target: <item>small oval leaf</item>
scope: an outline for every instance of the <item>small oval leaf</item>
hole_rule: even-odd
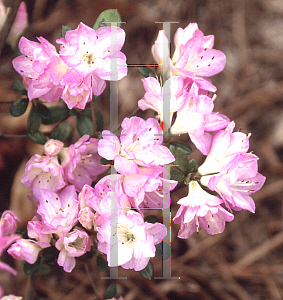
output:
[[[145,77],[156,77],[156,73],[149,67],[145,66],[138,66],[137,69],[138,73]]]
[[[149,259],[149,261],[146,267],[140,271],[139,272],[141,276],[147,279],[151,279],[153,277],[154,271],[154,267],[151,261]]]
[[[170,174],[170,179],[173,180],[178,181],[178,183],[183,183],[185,181],[185,177],[184,174],[179,171],[175,169],[171,169]]]
[[[42,118],[46,119],[50,118],[50,112],[49,108],[44,105],[45,104],[39,103],[36,106],[36,108],[39,114]]]
[[[68,122],[64,121],[58,125],[58,128],[51,133],[51,138],[59,140],[63,142],[64,141],[69,137],[72,132],[72,128],[70,124]]]
[[[50,107],[49,110],[50,114],[48,118],[46,119],[42,119],[42,124],[47,125],[53,124],[63,119],[68,116],[69,110],[66,106],[57,105],[57,106]]]
[[[65,38],[65,35],[67,31],[72,30],[72,28],[68,26],[64,26],[64,24],[61,28],[61,37],[64,38]]]
[[[43,145],[47,142],[47,139],[45,135],[41,132],[37,130],[38,131],[31,133],[33,132],[27,131],[27,133],[26,133],[28,138],[35,143]]]
[[[16,80],[12,82],[11,86],[14,90],[18,91],[21,95],[27,95],[27,92],[24,85],[21,81],[17,80]]]
[[[100,271],[105,273],[105,271],[106,273],[108,269],[108,265],[107,263],[102,257],[98,256],[97,257],[97,266]]]
[[[189,161],[189,172],[192,173],[197,172],[198,168],[198,164],[196,160],[194,159],[193,159]]]
[[[37,110],[36,106],[34,105],[33,105],[28,117],[27,124],[28,129],[31,133],[35,133],[37,131],[41,124],[42,119],[40,115]]]
[[[156,251],[155,256],[159,258],[160,259],[167,260],[171,255],[171,250],[170,246],[166,243],[162,241],[162,242],[156,245],[155,248],[156,246]]]
[[[108,299],[112,299],[114,296],[115,298],[115,296],[117,292],[117,288],[115,283],[114,282],[112,283],[107,287],[106,292],[105,298]]]
[[[190,155],[192,153],[192,149],[191,148],[188,144],[181,142],[173,142],[169,145],[173,145],[176,148],[180,148],[184,150],[187,155]]]
[[[172,153],[175,158],[174,164],[183,174],[187,175],[189,171],[189,161],[186,152],[181,148],[175,148],[174,146],[170,145],[169,148],[170,152]]]
[[[101,27],[110,27],[111,25],[112,24],[108,22],[115,22],[119,23],[117,25],[119,28],[121,25],[121,17],[117,9],[109,9],[104,11],[98,16],[92,29],[96,30]]]
[[[91,118],[83,114],[81,114],[77,116],[77,128],[79,132],[80,135],[82,136],[86,134],[91,135],[89,136],[93,135],[93,124]]]
[[[28,106],[29,101],[28,98],[23,98],[18,100],[17,100],[14,102],[12,104],[10,108],[10,112],[13,117],[18,117],[24,114],[25,113]]]

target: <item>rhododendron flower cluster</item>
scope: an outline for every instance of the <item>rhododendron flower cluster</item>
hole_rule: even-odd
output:
[[[22,37],[19,43],[19,49],[23,55],[18,57],[13,60],[13,65],[17,72],[23,77],[25,85],[28,91],[28,98],[31,100],[38,97],[42,97],[46,102],[55,102],[62,98],[70,109],[74,107],[84,109],[87,102],[92,101],[92,94],[99,95],[103,92],[106,86],[105,80],[119,80],[127,75],[126,57],[120,50],[123,45],[125,37],[124,31],[120,28],[104,27],[94,30],[80,22],[77,29],[67,31],[65,37],[57,40],[57,43],[62,45],[58,54],[56,48],[45,39],[40,36],[37,43]],[[111,39],[111,31],[118,35],[116,46]],[[114,75],[110,67],[113,62],[117,65],[117,69]]]
[[[123,120],[119,134],[106,130],[96,132],[93,138],[86,134],[73,144],[65,146],[63,142],[48,137],[43,155],[35,154],[28,162],[21,182],[32,190],[28,197],[36,206],[36,214],[27,226],[28,240],[15,235],[15,216],[11,212],[3,215],[0,222],[1,238],[7,238],[6,247],[14,242],[7,252],[16,259],[23,259],[33,265],[51,246],[57,250],[57,263],[67,272],[71,272],[75,266],[77,257],[81,257],[93,247],[97,253],[106,255],[109,267],[119,266],[141,272],[149,265],[150,258],[157,256],[158,246],[170,231],[164,224],[146,219],[150,211],[168,209],[170,205],[170,192],[177,187],[188,186],[188,195],[176,201],[180,206],[173,220],[175,224],[180,224],[178,238],[186,239],[201,228],[211,235],[223,232],[226,223],[234,219],[233,210],[248,210],[255,213],[255,205],[251,195],[262,187],[266,178],[258,173],[257,156],[249,151],[249,135],[234,131],[235,123],[230,121],[228,117],[218,112],[213,112],[216,88],[208,78],[223,70],[226,60],[225,56],[221,51],[213,49],[214,36],[204,36],[196,24],[192,23],[184,29],[179,28],[174,37],[175,51],[170,59],[169,44],[164,31],[160,31],[152,49],[153,57],[159,65],[154,76],[141,79],[146,93],[137,103],[141,110],[153,109],[156,113],[155,118],[142,119],[136,116],[128,117]],[[14,59],[13,66],[23,78],[29,100],[40,97],[40,101],[55,102],[61,98],[73,113],[85,108],[93,95],[99,95],[105,90],[105,81],[118,80],[127,75],[126,58],[121,51],[125,38],[124,30],[116,27],[101,27],[95,30],[81,23],[76,29],[67,31],[63,37],[57,40],[60,50],[40,36],[37,43],[22,37],[18,45],[22,55]],[[194,146],[206,157],[200,167],[187,157],[193,151],[187,144],[176,141],[180,134],[186,134]],[[165,104],[169,104],[168,117],[164,111]]]

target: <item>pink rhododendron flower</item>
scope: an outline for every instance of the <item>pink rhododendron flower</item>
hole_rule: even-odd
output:
[[[109,220],[112,217],[117,215],[118,211],[124,214],[131,208],[130,202],[128,197],[125,193],[122,186],[121,182],[123,175],[108,175],[101,179],[95,186],[93,190],[93,196],[89,197],[87,201],[88,205],[95,210],[95,228],[101,226],[104,222]],[[112,205],[115,200],[114,206]]]
[[[140,214],[131,210],[125,215],[119,211],[117,215],[118,219],[117,224],[111,224],[110,219],[106,220],[98,230],[97,239],[98,237],[98,249],[107,255],[108,264],[110,267],[115,266],[121,266],[126,269],[133,269],[136,271],[140,271],[146,267],[150,258],[155,256],[155,245],[161,242],[164,239],[163,232],[166,236],[166,228],[163,224],[157,223],[153,224],[145,222]],[[111,255],[112,255],[111,250],[114,245],[111,242],[111,226],[115,226],[117,229],[117,244],[118,242],[117,258],[116,262],[110,259]]]
[[[219,198],[204,191],[196,181],[191,181],[189,185],[189,192],[187,196],[179,200],[177,203],[182,204],[173,220],[175,224],[182,224],[178,234],[179,238],[187,239],[196,231],[200,228],[204,229],[210,234],[215,234],[223,232],[225,228],[225,222],[229,222],[233,220],[234,216],[230,213],[225,210],[221,205],[224,202]]]
[[[31,189],[35,197],[38,198],[40,193],[40,189],[47,189],[51,191],[57,191],[63,188],[66,184],[63,177],[63,170],[58,161],[57,157],[42,156],[35,154],[28,162],[26,166],[24,175],[23,175],[21,180],[27,187]]]
[[[19,218],[17,217],[13,211],[7,210],[3,212],[3,213],[0,220],[0,234],[3,235],[11,235],[16,233],[17,226],[17,222],[21,222]]]
[[[198,168],[198,172],[202,175],[206,175],[219,173],[211,179],[208,186],[213,191],[219,179],[220,180],[221,175],[226,173],[229,168],[234,165],[238,163],[239,159],[241,159],[241,153],[246,153],[249,147],[249,142],[248,137],[244,133],[238,132],[233,132],[235,124],[234,122],[231,122],[225,130],[221,130],[214,135],[216,136],[213,137],[210,150],[203,164]]]
[[[187,93],[186,89],[190,81],[183,79],[183,76],[173,76],[167,79],[164,84],[162,88],[156,78],[150,77],[142,79],[143,85],[145,90],[145,94],[143,98],[138,101],[138,105],[141,110],[152,109],[158,113],[158,117],[161,123],[164,121],[163,114],[163,110],[164,100],[170,102],[170,123],[164,128],[169,128],[171,124],[173,113],[179,110],[182,106],[185,100]]]
[[[58,154],[63,146],[64,146],[64,143],[58,140],[51,139],[47,141],[44,146],[44,154],[47,156],[53,156]]]
[[[16,48],[18,40],[21,35],[28,25],[28,15],[26,5],[24,1],[23,0],[20,5],[15,19],[8,36],[6,41],[12,48]],[[5,23],[10,9],[5,7],[2,0],[0,0],[0,31]]]
[[[32,220],[28,222],[27,227],[27,231],[29,238],[34,239],[37,241],[48,243],[50,244],[51,238],[52,238],[52,234],[50,233],[44,233],[44,230],[46,226],[40,221],[38,219],[35,215]]]
[[[163,140],[162,131],[157,120],[150,118],[146,120],[146,121],[138,117],[133,117],[131,118],[125,118],[121,125],[122,129],[120,141],[114,134],[107,130],[102,131],[103,139],[99,140],[98,147],[98,151],[99,155],[109,160],[114,160],[114,168],[120,173],[124,175],[139,173],[138,166],[151,167],[153,166],[169,164],[175,160],[174,156],[171,153],[166,147],[161,145]]]
[[[16,71],[25,78],[24,83],[28,91],[28,98],[31,100],[41,96],[48,102],[53,102],[58,101],[61,96],[63,88],[60,85],[60,77],[67,72],[68,66],[60,59],[55,47],[42,37],[38,37],[39,43],[27,40],[26,38],[22,37],[19,43],[19,49],[23,55],[15,58],[12,63]]]
[[[202,32],[198,28],[197,23],[191,23],[184,29],[180,28],[176,31],[174,39],[175,45],[175,51],[171,60],[169,54],[169,44],[167,39],[163,30],[159,31],[157,39],[155,43],[152,47],[152,52],[156,62],[163,65],[163,72],[167,73],[166,79],[170,77],[170,69],[173,76],[181,74],[184,77],[192,78],[200,88],[215,92],[217,88],[211,84],[206,78],[214,75],[222,71],[225,65],[226,59],[225,55],[221,51],[213,49],[214,37],[212,36],[204,36]],[[168,51],[163,54],[164,43],[168,45]]]
[[[70,232],[62,234],[55,244],[56,248],[60,251],[57,262],[58,262],[58,265],[63,266],[64,271],[71,272],[75,266],[75,257],[81,256],[90,250],[91,246],[94,244],[86,232],[78,228],[75,228]]]
[[[83,77],[91,76],[91,81],[95,82],[92,91],[95,95],[100,95],[103,91],[105,87],[105,80],[113,80],[111,73],[111,63],[113,69],[113,63],[117,63],[117,72],[115,80],[118,80],[127,75],[126,59],[125,55],[119,50],[122,48],[125,38],[125,32],[120,28],[104,27],[94,30],[81,22],[76,29],[67,31],[65,37],[57,40],[57,43],[61,44],[60,52],[60,56],[69,67],[74,69]],[[113,41],[111,38],[111,34],[112,30],[115,35],[116,45],[113,45]]]
[[[226,205],[230,209],[239,210],[243,209],[248,210],[254,213],[255,211],[255,204],[253,200],[250,196],[253,193],[257,191],[261,188],[265,181],[265,177],[258,173],[258,168],[257,163],[258,157],[250,153],[241,153],[238,163],[227,170],[226,174],[222,174],[219,178],[216,179],[212,177],[218,177],[218,174],[214,175],[202,176],[201,183],[206,186],[209,185],[212,189],[213,185],[209,183],[211,181],[217,183],[214,189],[222,198]]]
[[[77,193],[74,186],[67,186],[58,194],[52,191],[45,189],[40,190],[39,203],[37,213],[40,215],[45,226],[41,232],[46,234],[51,233],[56,233],[59,235],[63,232],[68,232],[77,221],[78,207]]]
[[[177,112],[177,117],[175,121],[170,130],[171,134],[177,134],[188,133],[192,141],[195,145],[203,154],[207,155],[209,151],[211,144],[212,137],[209,133],[204,131],[217,131],[225,127],[231,122],[225,115],[212,113],[213,107],[214,109],[213,99],[205,95],[199,95],[199,89],[194,82],[191,87],[189,92],[186,97],[181,108]]]
[[[21,260],[25,260],[30,264],[34,264],[38,258],[38,254],[40,253],[42,249],[50,246],[50,244],[45,242],[36,242],[32,240],[26,239],[18,239],[7,251],[14,259]]]
[[[1,217],[0,222],[0,258],[4,251],[9,245],[13,243],[21,237],[20,235],[14,234],[16,230],[15,225],[15,221],[20,221],[12,211],[4,211]],[[14,275],[17,275],[17,271],[13,269],[13,268],[1,261],[0,262],[0,270],[4,270],[9,272]]]
[[[98,139],[92,138],[88,141],[89,137],[88,135],[84,135],[74,144],[67,148],[63,148],[59,155],[64,172],[65,180],[71,184],[75,185],[75,186],[79,192],[85,184],[91,185],[91,183],[98,177],[96,176],[100,174],[107,170],[108,166],[101,165],[99,161],[101,157],[98,153],[97,149],[98,147]]]
[[[148,207],[157,209],[164,208],[163,204],[163,183],[164,179],[160,175],[163,171],[163,167],[156,166],[147,168],[143,167],[139,167],[139,174],[133,174],[127,175],[123,177],[123,187],[131,202],[132,206],[140,211],[143,208]],[[177,181],[169,180],[170,190],[173,190],[177,184]]]

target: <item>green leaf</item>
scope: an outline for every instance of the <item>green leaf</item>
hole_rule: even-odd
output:
[[[87,116],[83,114],[81,114],[77,116],[77,128],[79,132],[80,135],[82,136],[86,134],[91,135],[93,135],[93,126],[92,119]]]
[[[175,169],[171,169],[170,174],[170,179],[173,180],[178,181],[178,183],[183,183],[185,181],[185,177],[184,174],[179,171]]]
[[[42,274],[46,274],[50,273],[51,270],[49,265],[45,264],[40,264],[38,267],[38,272],[40,272]]]
[[[151,279],[153,277],[154,271],[154,267],[151,261],[149,261],[146,267],[140,271],[139,272],[141,276],[147,279]]]
[[[68,26],[64,26],[64,24],[61,28],[61,37],[64,38],[65,38],[65,35],[67,31],[72,30],[72,28]]]
[[[149,215],[145,217],[144,220],[146,222],[150,223],[154,223],[158,222],[158,219],[156,215]]]
[[[156,245],[156,251],[155,256],[161,259],[166,260],[171,256],[171,251],[170,246],[166,243],[162,241],[162,242]]]
[[[10,108],[10,112],[13,117],[18,117],[24,114],[28,106],[29,100],[28,98],[24,98],[17,100],[14,102],[12,104]]]
[[[108,160],[104,158],[100,158],[99,163],[103,165],[113,165],[113,160]]]
[[[97,131],[103,131],[104,127],[104,122],[102,114],[100,113],[101,112],[95,109],[95,115],[96,121]]]
[[[51,138],[59,140],[63,142],[64,141],[69,137],[72,132],[72,128],[70,124],[68,122],[64,121],[58,125],[58,128],[51,133]]]
[[[56,106],[50,107],[49,110],[50,114],[48,118],[46,119],[42,119],[42,124],[47,125],[53,124],[63,119],[68,115],[69,111],[69,109],[65,106],[58,105]]]
[[[28,138],[35,143],[43,145],[47,142],[47,139],[45,135],[41,132],[37,130],[38,131],[31,133],[33,132],[27,131],[27,133],[26,133]]]
[[[92,101],[95,103],[97,101],[99,97],[93,94],[92,97]]]
[[[117,288],[115,283],[112,283],[107,287],[106,292],[105,298],[107,299],[111,299],[111,298],[115,297],[115,296],[117,292]]]
[[[118,23],[121,22],[121,17],[117,9],[109,9],[104,11],[98,16],[92,29],[96,30],[101,27],[110,27],[111,25],[112,24],[107,22],[118,22],[117,27],[121,27],[121,23]]]
[[[170,152],[172,153],[175,158],[174,164],[183,174],[187,175],[189,171],[189,161],[186,152],[181,148],[175,148],[174,146],[170,145],[169,148]]]
[[[105,271],[106,273],[108,269],[108,265],[107,263],[102,257],[98,256],[97,257],[97,266],[100,271],[105,273]]]
[[[29,264],[29,263],[25,261],[23,271],[24,269],[24,272],[26,276],[30,276],[34,274],[38,269],[39,264],[39,260],[38,260],[33,264]]]
[[[13,81],[11,86],[14,90],[18,91],[21,95],[27,95],[27,92],[24,85],[21,81],[17,80],[16,80],[14,81]]]
[[[27,122],[28,131],[32,133],[35,133],[39,128],[41,124],[42,119],[35,105],[32,105],[32,108],[29,114]]]
[[[149,67],[145,66],[138,66],[137,69],[138,73],[145,77],[156,77],[156,73]]]
[[[40,116],[45,119],[49,119],[50,117],[50,112],[49,108],[44,105],[45,104],[39,103],[36,106],[36,108]]]
[[[184,150],[186,154],[186,155],[190,155],[192,153],[192,149],[191,148],[188,144],[181,142],[173,142],[169,145],[173,145],[176,148],[180,148]]]
[[[198,164],[196,160],[194,159],[193,159],[189,161],[189,171],[190,173],[197,172],[198,168]]]

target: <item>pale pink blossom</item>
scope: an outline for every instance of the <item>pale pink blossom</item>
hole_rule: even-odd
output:
[[[113,221],[107,220],[99,227],[97,236],[98,240],[98,249],[107,255],[108,264],[110,267],[117,266],[121,266],[126,269],[133,269],[136,271],[140,271],[146,267],[150,258],[155,256],[155,245],[161,242],[167,233],[166,228],[163,224],[157,223],[152,224],[145,222],[140,214],[131,210],[126,215],[120,212],[117,215],[117,223],[113,225]],[[111,225],[117,230],[117,241],[118,245],[111,242]],[[117,255],[117,260],[110,260],[111,250],[114,246],[118,246]]]
[[[47,189],[54,192],[59,190],[63,188],[66,184],[63,177],[63,170],[61,166],[58,161],[58,157],[42,156],[35,154],[28,162],[25,169],[25,172],[21,179],[22,183],[32,190],[33,194],[37,199],[39,197],[39,193],[41,189]]]
[[[16,233],[17,226],[17,222],[21,222],[20,220],[13,211],[9,210],[7,210],[3,212],[3,213],[0,220],[0,235],[12,235]]]
[[[21,76],[25,78],[24,83],[28,91],[28,98],[31,100],[41,96],[48,102],[53,102],[58,101],[61,96],[63,87],[59,85],[61,77],[67,72],[68,66],[60,59],[55,47],[45,39],[41,37],[38,37],[39,43],[30,41],[22,36],[19,43],[19,49],[23,55],[15,58],[12,63],[15,69]]]
[[[61,44],[60,51],[60,56],[69,67],[74,69],[83,77],[91,76],[94,83],[92,91],[96,96],[102,93],[105,87],[105,80],[113,80],[111,72],[111,66],[113,63],[117,63],[117,72],[115,80],[119,80],[127,75],[126,59],[125,55],[119,50],[122,48],[125,38],[125,32],[120,28],[114,27],[102,27],[96,30],[92,29],[81,22],[76,29],[67,31],[65,37],[57,40],[57,43]],[[112,34],[115,34],[115,41],[118,42],[114,45]]]
[[[29,238],[34,239],[37,241],[49,243],[50,244],[52,236],[52,234],[50,233],[44,233],[44,229],[46,228],[46,224],[45,226],[41,220],[40,222],[36,216],[34,216],[32,220],[28,222],[27,227],[27,231]]]
[[[112,217],[117,215],[118,211],[124,214],[130,209],[131,205],[128,197],[125,193],[123,189],[121,181],[122,181],[123,175],[108,175],[101,179],[95,186],[93,190],[93,196],[89,197],[87,201],[87,205],[89,205],[96,212],[94,221],[95,225],[95,228],[100,227],[103,223],[108,221]],[[115,201],[115,205],[113,205],[113,201]]]
[[[175,121],[170,130],[171,134],[179,134],[188,133],[192,141],[195,145],[203,154],[207,155],[209,151],[211,145],[212,135],[206,131],[217,131],[226,127],[227,127],[230,121],[227,117],[221,114],[217,113],[213,113],[214,103],[213,105],[214,97],[212,100],[209,96],[199,94],[199,89],[194,82],[187,94],[182,106],[177,112],[177,116]]]
[[[181,227],[178,233],[178,238],[186,239],[190,237],[193,233],[201,228],[205,229],[208,233],[213,235],[219,233],[223,232],[225,228],[225,222],[231,222],[235,216],[228,212],[220,205],[224,202],[220,198],[210,194],[204,191],[196,181],[190,181],[189,186],[189,192],[187,196],[179,200],[177,203],[182,204],[173,220],[175,224],[181,224]]]
[[[99,140],[98,145],[98,151],[99,155],[109,160],[114,160],[114,168],[120,173],[124,175],[135,174],[133,173],[139,174],[138,166],[150,167],[160,165],[168,164],[176,160],[169,150],[169,149],[162,145],[163,137],[161,128],[157,120],[150,118],[146,120],[146,121],[138,117],[134,117],[130,118],[125,118],[121,125],[122,129],[120,141],[114,134],[107,130],[102,131],[103,139]]]
[[[64,271],[71,272],[75,266],[75,257],[81,256],[90,250],[93,243],[91,239],[85,231],[78,228],[74,228],[71,232],[63,233],[57,241],[55,245],[60,252],[57,261],[58,265],[63,266]]]
[[[89,135],[83,135],[75,144],[71,145],[67,148],[64,148],[60,151],[59,156],[64,172],[64,176],[66,181],[71,184],[75,185],[76,188],[79,192],[85,184],[91,185],[91,184],[97,177],[100,174],[107,170],[108,166],[101,165],[99,161],[101,157],[98,153],[98,139],[93,138],[89,139]]]
[[[40,215],[45,226],[41,232],[45,234],[54,233],[59,235],[63,232],[68,232],[73,226],[77,222],[78,206],[77,194],[74,186],[66,186],[60,193],[56,193],[52,191],[45,189],[40,190],[39,203],[37,213]]]
[[[20,5],[15,19],[8,36],[6,41],[12,48],[16,48],[19,37],[22,35],[23,31],[27,28],[28,24],[28,15],[26,5],[24,1],[20,3]],[[0,0],[0,31],[5,23],[10,10],[10,8],[6,8],[4,5],[2,0]]]
[[[153,109],[158,113],[157,117],[159,118],[160,122],[164,122],[163,111],[164,101],[170,102],[170,123],[164,128],[169,128],[171,124],[172,119],[174,112],[178,111],[182,106],[185,100],[187,93],[186,89],[190,81],[183,79],[183,76],[173,76],[166,80],[163,86],[161,87],[157,79],[150,77],[142,79],[143,85],[145,90],[145,94],[143,98],[137,102],[140,109],[144,110],[149,109]]]
[[[216,74],[223,70],[226,60],[225,54],[218,50],[212,49],[214,41],[214,36],[205,36],[198,28],[197,23],[191,23],[184,29],[180,28],[176,31],[174,39],[175,45],[175,50],[172,59],[170,59],[169,50],[169,43],[163,30],[159,31],[157,39],[155,43],[152,47],[153,56],[157,63],[162,64],[163,69],[163,73],[165,73],[167,79],[171,75],[180,75],[191,78],[195,81],[200,88],[211,91],[216,91],[216,87],[211,84],[207,78]],[[164,43],[168,48],[164,54]]]
[[[44,146],[44,154],[47,156],[53,156],[58,154],[63,146],[64,146],[64,143],[58,140],[51,139],[47,141]]]
[[[50,246],[50,244],[45,242],[36,242],[32,240],[28,239],[18,239],[7,251],[14,259],[21,260],[25,260],[30,264],[34,264],[36,261],[40,252],[45,248]]]

